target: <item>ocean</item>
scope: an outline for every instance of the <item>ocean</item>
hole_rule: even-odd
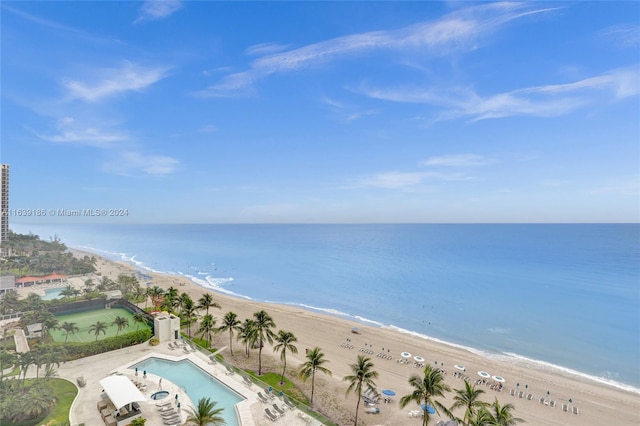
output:
[[[254,225],[188,225],[149,225],[13,226],[15,232],[32,232],[46,239],[57,234],[68,246],[91,251],[115,260],[123,260],[146,270],[186,276],[202,287],[255,300],[289,304],[458,345],[490,357],[500,357],[506,361],[535,363],[544,368],[558,368],[618,387],[640,393],[640,224],[495,224]]]

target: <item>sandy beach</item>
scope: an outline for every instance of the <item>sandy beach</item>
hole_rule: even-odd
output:
[[[221,310],[214,309],[213,314],[219,319],[228,311],[234,311],[241,321],[252,316],[254,312],[264,309],[273,317],[278,330],[290,330],[297,338],[298,354],[287,354],[289,376],[304,359],[305,349],[320,347],[330,362],[325,366],[333,372],[332,377],[320,374],[316,375],[315,407],[341,425],[352,423],[357,399],[352,395],[344,396],[347,385],[341,378],[351,373],[349,364],[354,363],[358,355],[363,355],[360,349],[365,347],[372,351],[371,358],[379,375],[376,381],[378,390],[390,389],[396,392],[390,403],[380,402],[381,414],[364,414],[361,403],[359,418],[366,425],[401,425],[420,424],[420,420],[408,417],[408,412],[417,408],[414,404],[401,409],[398,403],[400,397],[412,392],[406,380],[413,374],[421,374],[421,369],[414,367],[413,362],[406,364],[397,362],[402,351],[424,357],[426,363],[437,363],[446,373],[446,383],[453,389],[463,388],[463,381],[453,372],[461,372],[454,365],[465,366],[465,374],[473,381],[479,379],[478,370],[503,377],[506,381],[502,393],[491,389],[486,385],[481,385],[485,391],[484,400],[492,403],[496,397],[503,404],[514,404],[516,415],[532,425],[640,425],[640,395],[563,372],[525,364],[486,358],[461,348],[421,338],[387,328],[372,327],[335,317],[290,306],[256,302],[214,292],[216,301],[222,306]],[[181,292],[188,292],[195,301],[208,290],[194,284],[186,278],[145,272],[153,277],[152,282],[164,289],[174,286]],[[242,343],[234,343],[234,357],[225,349],[225,359],[241,367],[257,369],[257,350],[248,358],[244,355]],[[123,262],[114,262],[99,258],[98,273],[115,280],[120,273],[131,273],[135,269]],[[268,344],[263,353],[263,363],[267,371],[281,372],[282,365]],[[213,342],[216,347],[228,346],[228,333],[214,336]],[[446,406],[453,404],[453,392],[438,400]],[[539,403],[541,397],[555,401],[555,407]],[[309,395],[311,386],[295,379]],[[74,278],[70,283],[82,287],[82,279]],[[392,360],[377,357],[381,352],[389,354]],[[359,327],[361,334],[352,333],[352,327]],[[572,407],[578,407],[579,415],[571,413]],[[562,404],[567,404],[569,412],[563,411]],[[521,390],[525,398],[517,397]],[[513,388],[517,395],[510,395]],[[526,394],[533,394],[529,401]]]

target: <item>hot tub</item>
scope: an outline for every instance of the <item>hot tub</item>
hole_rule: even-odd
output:
[[[169,392],[167,391],[159,391],[151,395],[151,398],[155,400],[158,400],[163,399],[169,396]]]

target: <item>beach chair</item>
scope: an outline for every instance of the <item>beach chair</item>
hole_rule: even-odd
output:
[[[556,404],[556,401],[555,400],[551,400],[549,401],[549,405],[551,408],[555,408]]]
[[[283,416],[285,415],[285,413],[278,405],[274,403],[272,405],[274,409],[278,415]]]
[[[572,413],[576,415],[580,414],[579,413],[579,411],[578,407],[574,406],[572,408]]]
[[[265,408],[264,410],[267,418],[272,421],[276,421],[278,418],[279,417],[275,415],[268,409],[270,408]]]
[[[243,379],[244,384],[249,387],[251,387],[253,383],[248,377],[243,375],[242,377]]]
[[[520,391],[518,394],[519,399],[520,398],[523,398],[524,394],[524,391]]]
[[[564,412],[568,412],[568,405],[564,403],[562,405],[562,411]]]
[[[515,396],[516,395],[516,391],[515,389],[511,389],[510,394],[511,396]]]
[[[230,366],[226,366],[226,368],[227,372],[224,374],[231,375],[235,374],[235,371]]]
[[[158,407],[162,407],[170,405],[172,402],[170,398],[167,398],[159,400],[154,404]]]
[[[257,396],[261,402],[266,403],[270,402],[269,401],[260,391],[259,393],[258,391]]]
[[[529,393],[526,397],[527,400],[532,400],[533,398],[533,394],[531,393]]]
[[[294,409],[296,408],[294,404],[289,400],[285,398],[283,399],[285,404],[285,405],[289,407],[290,409]]]
[[[542,404],[544,404],[545,400],[545,399],[544,397],[540,397],[539,399],[539,403]]]

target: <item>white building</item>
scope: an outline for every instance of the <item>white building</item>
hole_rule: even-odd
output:
[[[160,343],[165,342],[171,342],[180,339],[180,318],[172,314],[160,314],[154,320],[154,336],[158,339]]]

